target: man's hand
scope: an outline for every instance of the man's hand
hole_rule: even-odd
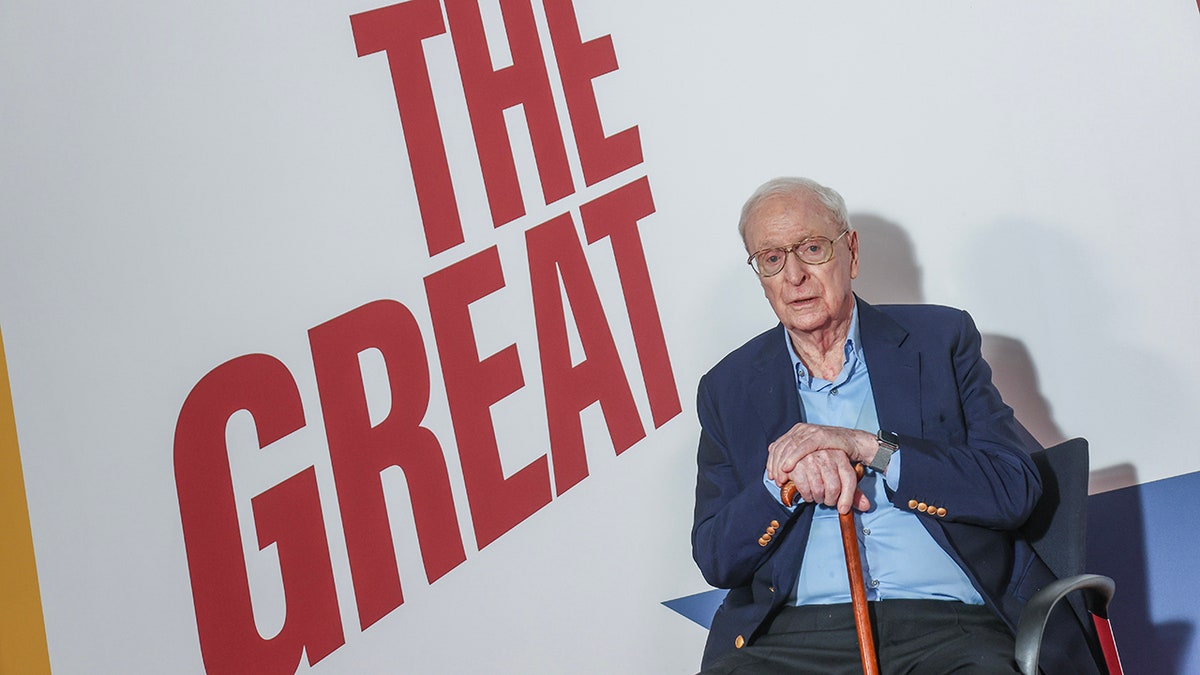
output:
[[[799,496],[805,501],[837,507],[840,513],[848,513],[852,507],[861,511],[869,510],[870,502],[857,488],[857,477],[853,467],[854,462],[868,463],[873,457],[878,447],[874,436],[864,431],[799,423],[770,445],[767,463],[767,477],[782,487],[789,479],[796,485]]]

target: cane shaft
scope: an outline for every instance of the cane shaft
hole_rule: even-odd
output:
[[[879,675],[879,671],[870,619],[857,536],[857,528],[852,511],[839,515],[839,521],[860,653],[864,675]],[[781,501],[790,508],[799,492],[793,482],[788,481],[781,490]],[[865,469],[858,463],[855,467],[858,478],[862,478]]]
[[[876,656],[865,588],[861,560],[859,553],[856,526],[852,512],[839,515],[839,519],[855,622],[864,675],[878,675],[879,671]]]

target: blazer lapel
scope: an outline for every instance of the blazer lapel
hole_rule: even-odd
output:
[[[877,411],[880,427],[893,432],[914,436],[922,436],[920,368],[920,353],[906,330],[883,312],[858,298],[860,333]]]
[[[755,391],[751,393],[752,404],[762,423],[766,436],[773,440],[802,419],[794,372],[784,341],[783,327],[781,323],[763,346],[749,366],[755,370],[754,385]]]

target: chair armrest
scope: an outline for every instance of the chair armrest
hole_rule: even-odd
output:
[[[1115,588],[1114,580],[1106,576],[1091,574],[1083,574],[1055,581],[1038,591],[1025,606],[1019,618],[1016,636],[1016,662],[1023,675],[1037,675],[1043,633],[1051,611],[1060,600],[1071,592],[1082,589],[1088,612],[1107,618],[1107,608]]]

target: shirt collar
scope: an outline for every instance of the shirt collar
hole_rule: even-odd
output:
[[[859,331],[859,313],[857,303],[855,303],[852,310],[851,322],[844,347],[844,357],[843,368],[837,379],[839,384],[844,383],[853,375],[857,364],[863,361],[863,356]],[[817,388],[827,385],[828,381],[815,378],[796,353],[786,328],[783,335],[796,377],[798,386],[802,389],[810,390],[814,389],[814,378],[818,384]]]

